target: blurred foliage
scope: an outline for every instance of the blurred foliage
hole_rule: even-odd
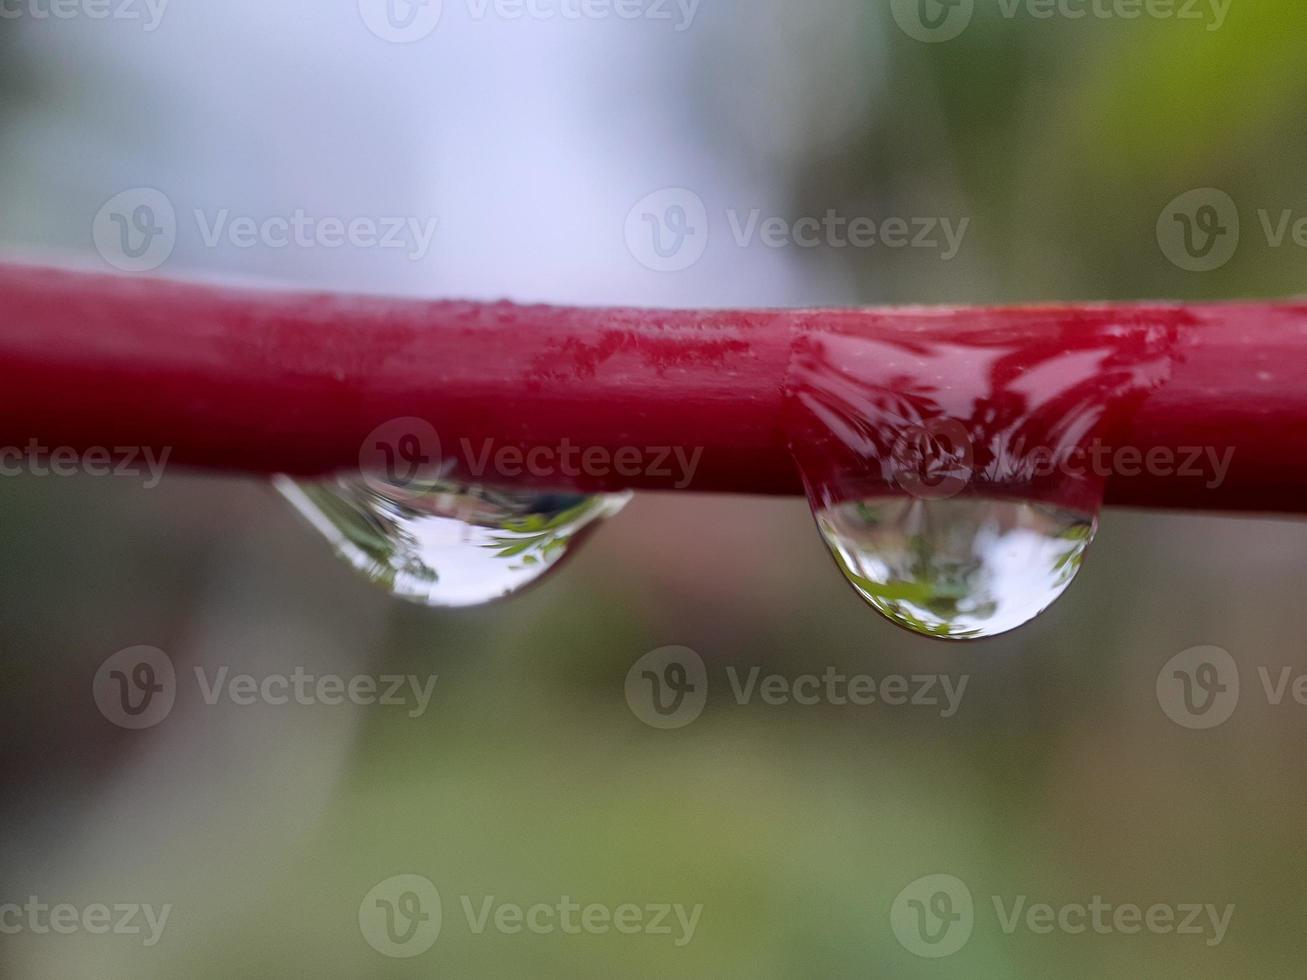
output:
[[[1078,299],[1232,298],[1237,296],[1296,295],[1301,291],[1301,249],[1266,247],[1255,221],[1256,208],[1307,210],[1300,165],[1307,148],[1307,125],[1300,110],[1307,93],[1301,38],[1307,29],[1307,7],[1287,1],[1235,5],[1220,31],[1176,20],[1005,19],[997,4],[980,0],[971,27],[948,43],[925,44],[905,39],[886,11],[866,12],[866,34],[889,39],[883,47],[867,42],[865,58],[884,57],[885,93],[869,103],[858,137],[802,158],[794,173],[794,213],[819,215],[832,206],[844,214],[971,215],[969,247],[940,274],[938,262],[907,250],[853,249],[812,255],[812,262],[847,261],[867,302],[1015,302]],[[1157,247],[1153,224],[1167,202],[1192,187],[1225,188],[1240,204],[1246,242],[1234,261],[1214,274],[1195,276],[1170,266]],[[830,68],[816,54],[806,64],[813,75]]]

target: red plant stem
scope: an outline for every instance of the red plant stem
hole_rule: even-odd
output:
[[[1170,381],[1150,393],[1119,436],[1125,446],[1170,449],[1178,468],[1189,449],[1235,450],[1223,482],[1172,475],[1110,476],[1108,504],[1260,512],[1307,512],[1307,304],[1069,306],[1016,309],[813,311],[719,311],[562,308],[265,291],[0,263],[0,447],[169,447],[171,463],[226,471],[311,475],[358,466],[361,443],[378,425],[400,417],[423,417],[436,425],[446,450],[462,446],[475,460],[486,447],[576,447],[612,464],[622,448],[692,447],[703,452],[690,484],[672,460],[658,468],[647,451],[638,475],[581,476],[557,469],[549,482],[560,489],[687,489],[706,492],[793,494],[802,490],[780,422],[792,338],[797,328],[827,316],[858,319],[869,336],[906,323],[1066,327],[1087,314],[1131,322],[1143,315],[1174,328],[1179,338]]]

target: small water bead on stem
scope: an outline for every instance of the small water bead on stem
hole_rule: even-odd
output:
[[[1096,533],[1104,492],[1103,474],[1060,465],[1094,440],[1110,435],[1146,393],[1169,377],[1174,333],[1164,323],[1089,315],[1074,324],[1042,321],[1038,310],[1026,311],[1026,323],[1007,321],[1000,330],[941,309],[934,318],[918,310],[872,337],[859,330],[843,331],[839,313],[812,324],[796,338],[787,384],[784,425],[820,531],[842,572],[862,597],[895,624],[925,636],[954,640],[992,637],[1019,627],[1041,614],[1069,588]]]
[[[549,573],[603,520],[618,513],[630,499],[630,493],[591,495],[483,488],[449,481],[389,484],[374,476],[349,475],[309,483],[278,476],[273,484],[304,518],[327,539],[337,554],[362,574],[400,598],[431,607],[458,608],[485,604],[520,592]]]

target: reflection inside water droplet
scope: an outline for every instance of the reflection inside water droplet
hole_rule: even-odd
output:
[[[354,475],[315,482],[300,482],[287,477],[276,477],[275,487],[330,542],[336,553],[368,578],[401,598],[435,607],[464,607],[484,604],[520,591],[553,569],[598,522],[621,511],[631,494],[596,495],[489,489],[444,481],[405,486],[391,485],[372,477]]]
[[[1097,529],[1097,517],[1040,502],[968,497],[929,501],[908,497],[881,497],[832,505],[816,513],[819,528],[846,577],[870,604],[897,625],[919,634],[946,639],[978,639],[999,635],[1033,620],[1063,594],[1075,577]]]

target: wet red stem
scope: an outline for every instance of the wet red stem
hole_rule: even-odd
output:
[[[1006,309],[812,311],[585,309],[269,291],[0,263],[0,447],[169,447],[172,463],[225,471],[311,475],[358,466],[361,443],[382,422],[411,415],[432,421],[446,451],[475,460],[506,447],[593,450],[586,477],[555,471],[548,482],[562,489],[685,489],[708,492],[791,494],[802,492],[782,420],[794,337],[829,318],[870,337],[982,328],[1037,337],[1117,320],[1126,328],[1143,321],[1175,332],[1169,379],[1144,396],[1113,436],[1125,446],[1170,451],[1177,467],[1191,451],[1234,452],[1222,481],[1176,475],[1112,473],[1106,489],[1109,504],[1261,512],[1307,512],[1307,303],[1093,305]],[[638,475],[597,474],[625,448],[641,452]],[[700,457],[689,485],[673,456],[656,465],[658,451],[677,448]]]

